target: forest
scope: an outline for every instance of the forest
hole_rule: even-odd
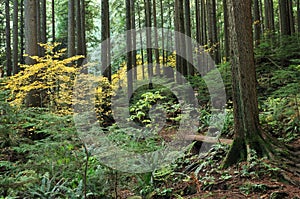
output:
[[[300,4],[300,0],[95,0],[0,0],[0,199],[28,198],[141,199],[202,199],[227,198],[300,199]]]

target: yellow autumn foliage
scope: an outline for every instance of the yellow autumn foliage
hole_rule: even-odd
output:
[[[72,93],[74,80],[76,75],[80,69],[73,64],[74,62],[83,57],[84,56],[76,56],[64,59],[62,59],[66,51],[66,49],[55,51],[55,48],[59,46],[59,43],[48,43],[39,45],[45,49],[45,56],[41,57],[35,56],[30,56],[36,63],[32,65],[21,65],[21,71],[17,74],[9,78],[5,87],[11,91],[10,101],[12,105],[18,106],[22,106],[28,94],[32,91],[37,91],[42,102],[41,107],[48,107],[51,111],[65,114],[71,112]]]

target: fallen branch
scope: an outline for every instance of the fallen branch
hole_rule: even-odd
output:
[[[187,140],[199,141],[209,143],[221,143],[225,144],[230,145],[232,144],[233,140],[229,139],[221,139],[214,137],[210,137],[202,135],[188,135],[184,136],[184,139]]]

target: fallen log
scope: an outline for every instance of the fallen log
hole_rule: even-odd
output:
[[[221,143],[229,145],[231,145],[233,141],[232,139],[226,139],[220,138],[220,139],[216,137],[212,137],[201,135],[187,135],[183,137],[185,138],[183,139],[188,140],[199,141],[209,143]]]

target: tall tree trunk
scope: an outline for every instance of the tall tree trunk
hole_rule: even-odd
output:
[[[190,1],[186,1],[184,2],[185,8],[185,26],[186,34],[188,37],[186,41],[186,53],[187,57],[186,58],[188,59],[187,64],[188,75],[194,75],[193,60],[192,46],[191,37],[191,21],[190,16],[191,18],[190,5]]]
[[[179,54],[180,52],[181,43],[180,38],[178,34],[175,33],[180,32],[180,27],[179,23],[180,19],[179,10],[179,0],[175,0],[174,5],[174,19],[175,35],[175,41],[176,59],[176,82],[180,83],[181,81],[181,76],[179,75],[182,71],[181,72],[182,63],[182,59]]]
[[[82,26],[81,19],[82,21],[81,12],[81,0],[75,0],[75,12],[76,32],[77,43],[76,54],[78,55],[82,55],[82,50],[83,52],[82,45],[82,35],[81,28],[82,30],[81,24]]]
[[[135,0],[131,0],[131,5],[130,3],[131,9],[131,22],[132,38],[132,46],[133,50],[132,52],[133,72],[133,77],[136,81],[137,79],[137,65],[136,54],[137,56],[136,45],[137,41],[136,36],[136,28],[135,21],[136,23],[135,16]]]
[[[195,22],[196,20],[195,24],[196,22],[195,28],[196,26],[196,40],[199,45],[201,41],[201,29],[200,25],[201,27],[200,19],[201,21],[200,15],[201,17],[200,13],[199,0],[195,0],[195,19],[196,17]]]
[[[12,62],[11,45],[11,39],[10,22],[10,5],[9,0],[6,0],[5,3],[5,9],[6,27],[6,68],[7,76],[11,76],[12,74]]]
[[[166,56],[165,45],[165,41],[164,24],[165,20],[164,19],[164,13],[163,0],[160,0],[160,8],[161,24],[162,31],[161,33],[161,37],[162,53],[162,61],[163,75],[167,76],[167,69],[165,65],[166,65]]]
[[[68,0],[68,57],[71,57],[75,55],[75,1],[73,0]]]
[[[288,3],[289,20],[290,27],[291,33],[292,34],[296,33],[295,32],[295,23],[294,16],[293,5],[293,1],[291,0],[289,0]]]
[[[228,13],[227,4],[227,0],[223,0],[223,7],[224,23],[224,40],[225,52],[224,54],[226,59],[229,58],[229,53],[230,55],[229,50],[230,52],[229,45],[229,30],[228,26],[229,28]]]
[[[128,32],[127,33],[126,43],[127,47],[127,87],[128,97],[129,101],[133,92],[133,87],[132,82],[133,84],[132,71],[132,35],[130,31],[131,27],[131,0],[126,0],[126,28]]]
[[[37,34],[37,5],[35,0],[25,0],[24,3],[24,8],[25,14],[24,12],[25,20],[25,53],[30,56],[37,56],[38,54],[38,48],[37,41],[38,43]],[[38,91],[32,90],[34,91],[29,92],[25,102],[26,106],[34,107],[38,107],[41,106],[41,100]],[[28,57],[25,58],[25,63],[28,65],[34,64],[35,62],[34,60]]]
[[[24,33],[25,28],[24,27],[25,24],[24,19],[24,0],[21,0],[20,7],[20,64],[24,64],[25,63],[24,54],[25,49],[24,38],[25,38]]]
[[[34,56],[38,55],[38,48],[37,41],[38,43],[37,34],[37,25],[36,27],[37,21],[37,16],[36,1],[34,0],[25,0],[24,5],[25,5],[24,9],[25,13],[24,12],[25,20],[25,53],[30,56]],[[26,57],[25,61],[27,65],[33,64],[36,62],[35,61],[28,57]]]
[[[150,48],[152,41],[152,35],[151,30],[152,32],[151,13],[151,1],[149,0],[144,0],[145,2],[145,8],[146,24],[146,28],[148,28],[147,32],[146,30],[147,50],[147,55],[148,69],[149,85],[150,89],[152,86],[153,68],[152,48]]]
[[[17,74],[19,70],[18,61],[18,54],[19,50],[18,45],[19,41],[18,36],[19,36],[18,31],[18,22],[19,24],[18,17],[18,10],[19,6],[18,4],[18,0],[14,0],[14,4],[13,19],[13,74]]]
[[[280,30],[282,35],[291,35],[290,23],[289,16],[289,10],[288,1],[290,0],[279,0],[279,5],[280,21]]]
[[[157,22],[157,19],[156,14],[157,16],[156,9],[156,0],[153,0],[153,19],[154,35],[154,43],[155,45],[154,52],[156,64],[155,63],[156,75],[160,76],[159,75],[161,74],[160,69],[159,57],[158,40]]]
[[[41,0],[41,22],[40,31],[41,29],[40,36],[41,38],[40,42],[44,44],[47,43],[47,26],[46,28],[47,20],[47,15],[46,4],[46,0]],[[45,55],[45,51],[42,47],[41,51],[41,55],[43,56]]]
[[[259,127],[258,108],[256,84],[256,75],[254,61],[253,42],[252,25],[251,4],[251,0],[228,0],[228,4],[230,31],[231,32],[230,39],[232,73],[234,116],[234,127],[235,135],[233,143],[224,163],[224,166],[227,167],[242,160],[247,160],[250,150],[252,149],[256,151],[259,157],[266,155],[269,151],[263,138]]]
[[[86,36],[86,5],[87,7],[85,0],[81,0],[81,28],[82,44],[82,56],[83,54],[86,58],[87,53]],[[109,57],[109,64],[110,62],[110,55]],[[110,30],[110,27],[107,28]],[[107,36],[110,37],[110,36],[111,35]],[[109,51],[110,53],[110,50]]]
[[[143,48],[140,49],[141,56],[142,66],[142,78],[144,81],[145,77],[145,72],[144,57],[144,52]],[[139,5],[138,10],[138,18],[139,28],[140,30],[142,26],[141,17],[141,10]],[[141,48],[143,46],[143,41],[142,34],[141,30],[139,36],[140,40],[140,44]]]
[[[36,0],[36,8],[37,18],[36,23],[37,21],[36,25],[37,27],[36,26],[37,34],[37,42],[40,43],[41,43],[41,10],[40,1],[42,0]],[[43,49],[39,44],[38,46],[38,56],[40,56],[41,58],[42,54],[42,49]]]
[[[298,30],[297,28],[299,34],[300,32],[300,0],[297,0],[297,26]]]
[[[207,30],[206,15],[206,5],[205,0],[201,0],[201,31],[202,29],[201,40],[203,42],[199,43],[204,46],[205,45],[207,44]]]
[[[181,69],[180,71],[183,76],[187,77],[188,73],[188,70],[186,57],[186,41],[184,37],[182,36],[180,38],[180,45],[179,50],[180,48],[181,62]],[[183,0],[178,0],[179,7],[178,11],[179,17],[179,32],[183,35],[186,33],[185,26],[184,9],[184,5]]]
[[[215,0],[207,0],[207,13],[208,19],[207,17],[208,27],[209,42],[209,46],[211,49],[211,54],[216,63],[220,63],[219,52],[218,48],[219,48],[217,28],[216,8],[216,4]]]
[[[107,0],[102,0],[101,11],[102,14],[101,19],[101,41],[102,39],[101,46],[101,54],[102,72],[103,76],[108,78],[109,81],[111,81],[111,70],[109,61],[109,53],[110,55],[109,48],[109,5],[109,1]]]
[[[259,0],[254,0],[254,10],[253,8],[254,16],[254,43],[256,47],[259,46],[260,42],[260,36],[261,38],[260,32],[261,34],[261,28],[260,13]]]
[[[51,5],[52,14],[51,12],[52,22],[52,42],[55,42],[56,41],[55,34],[56,34],[55,31],[55,0],[52,0]]]
[[[266,28],[267,32],[269,32],[273,33],[275,30],[274,13],[274,9],[273,0],[264,0],[264,5],[265,5],[264,9],[265,17],[265,30]]]
[[[77,42],[77,46],[76,50],[77,50],[76,54],[79,55],[84,55],[83,51],[83,43],[82,26],[82,17],[81,0],[76,0],[75,11],[76,9],[76,30]],[[78,66],[81,67],[83,62],[84,58],[82,58],[77,61]]]

